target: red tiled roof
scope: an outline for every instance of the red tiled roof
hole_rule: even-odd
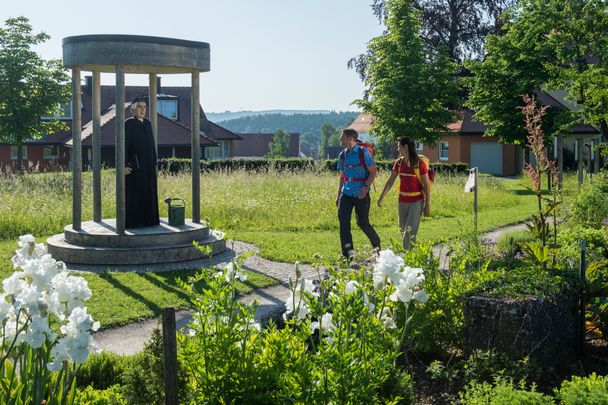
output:
[[[191,117],[191,87],[175,87],[163,86],[158,93],[178,98],[178,120],[172,120],[159,114],[158,124],[159,144],[167,146],[189,145],[191,140],[185,140],[185,133],[190,133]],[[200,113],[201,145],[206,146],[212,146],[217,145],[216,140],[238,140],[242,139],[239,135],[208,120],[203,110],[199,108]],[[115,142],[109,138],[113,133],[114,112],[110,112],[115,104],[115,86],[100,86],[100,93],[102,117],[102,139],[106,139],[112,146]],[[83,141],[92,129],[92,96],[90,88],[83,84],[81,98],[83,107],[81,120],[85,124],[83,128]],[[71,145],[71,129],[48,135],[43,135],[41,139],[26,143],[47,144],[62,144]],[[139,97],[148,97],[148,86],[125,86],[125,100],[129,103]],[[72,120],[66,120],[66,125],[71,126]],[[130,117],[131,113],[127,113],[125,117]],[[108,126],[110,120],[113,124]]]
[[[370,128],[373,121],[373,116],[370,114],[366,114],[360,113],[356,118],[348,127],[349,129],[353,129],[360,133],[369,133]]]
[[[178,121],[172,120],[158,113],[158,146],[187,146],[191,145],[191,130]],[[101,146],[115,146],[115,122],[116,110],[113,104],[101,115]],[[92,145],[92,122],[90,121],[83,127],[82,136],[82,146],[88,146]],[[201,146],[216,146],[216,142],[201,134]],[[129,102],[125,106],[125,110],[128,110]],[[71,140],[67,143],[71,145]]]

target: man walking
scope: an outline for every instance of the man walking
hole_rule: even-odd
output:
[[[343,257],[349,257],[354,249],[351,230],[351,220],[353,207],[355,211],[357,224],[369,239],[374,250],[380,250],[380,238],[369,222],[370,199],[369,189],[378,171],[371,152],[357,143],[358,134],[355,130],[346,128],[342,132],[340,138],[341,145],[345,148],[340,154],[338,161],[338,169],[340,173],[340,181],[336,202],[340,227],[340,234],[342,253]]]

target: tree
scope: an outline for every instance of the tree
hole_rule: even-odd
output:
[[[516,143],[525,143],[525,132],[522,120],[516,109],[523,107],[522,95],[538,93],[542,90],[567,89],[570,99],[582,107],[578,112],[567,110],[549,109],[542,123],[549,138],[564,131],[581,119],[591,123],[605,124],[607,115],[606,92],[604,84],[608,83],[606,35],[608,28],[605,3],[601,0],[564,0],[560,2],[549,0],[522,0],[518,9],[507,14],[502,36],[490,35],[487,39],[486,49],[488,53],[483,61],[473,61],[467,64],[474,75],[470,80],[471,93],[467,104],[476,111],[476,117],[489,126],[486,135],[498,135],[503,142]],[[597,60],[593,63],[588,63],[593,59]]]
[[[387,0],[385,4],[387,29],[382,35],[371,40],[365,58],[364,82],[367,88],[364,98],[354,103],[375,117],[371,130],[379,139],[393,140],[402,135],[408,135],[420,141],[431,144],[435,143],[441,133],[447,131],[447,125],[455,119],[454,114],[446,107],[450,104],[456,104],[455,64],[451,62],[444,52],[425,47],[421,35],[421,25],[419,13],[410,0]]]
[[[39,138],[44,134],[53,133],[67,127],[60,121],[42,121],[39,117],[56,115],[61,103],[68,102],[70,93],[69,78],[60,60],[42,60],[30,47],[44,42],[50,38],[46,33],[34,34],[26,17],[8,18],[0,31],[0,142],[17,145],[18,158],[17,162],[19,171],[22,171],[22,146],[25,141]]]
[[[280,157],[287,157],[288,155],[289,146],[291,135],[282,129],[280,128],[274,132],[273,139],[269,146],[269,157],[275,158]]]
[[[321,138],[319,155],[320,159],[326,159],[328,152],[328,147],[331,146],[330,141],[337,131],[336,128],[326,121],[321,127]]]
[[[503,21],[500,16],[504,11],[516,4],[518,0],[417,0],[413,2],[413,6],[420,11],[422,22],[422,36],[426,44],[436,50],[444,47],[448,49],[448,54],[453,61],[461,61],[465,59],[482,55],[483,47],[483,38],[490,33],[496,33],[501,29]],[[385,0],[374,0],[372,6],[373,11],[380,21],[386,21],[388,14]]]

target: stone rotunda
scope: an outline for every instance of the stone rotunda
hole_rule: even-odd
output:
[[[125,109],[119,106],[125,106],[125,73],[145,74],[149,76],[149,112],[155,143],[157,139],[157,74],[190,74],[192,79],[192,121],[191,125],[192,141],[192,168],[200,167],[200,73],[210,71],[210,48],[208,43],[156,37],[127,35],[85,35],[63,38],[63,64],[72,71],[72,136],[73,140],[72,161],[72,224],[66,226],[62,234],[55,235],[47,240],[48,252],[56,259],[69,264],[115,266],[179,262],[199,259],[205,256],[192,242],[211,248],[214,255],[227,249],[222,232],[210,229],[200,218],[200,203],[201,197],[200,170],[192,170],[192,218],[186,220],[184,225],[175,227],[168,224],[166,218],[161,218],[160,225],[152,227],[125,229]],[[116,192],[116,218],[102,219],[101,171],[100,76],[102,72],[116,74],[116,125],[115,132]],[[92,174],[93,220],[82,222],[82,201],[81,90],[80,83],[81,71],[91,71],[93,76],[92,99]]]

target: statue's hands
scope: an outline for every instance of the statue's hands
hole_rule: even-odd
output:
[[[130,167],[125,167],[125,175],[127,175],[131,174],[132,171]]]

